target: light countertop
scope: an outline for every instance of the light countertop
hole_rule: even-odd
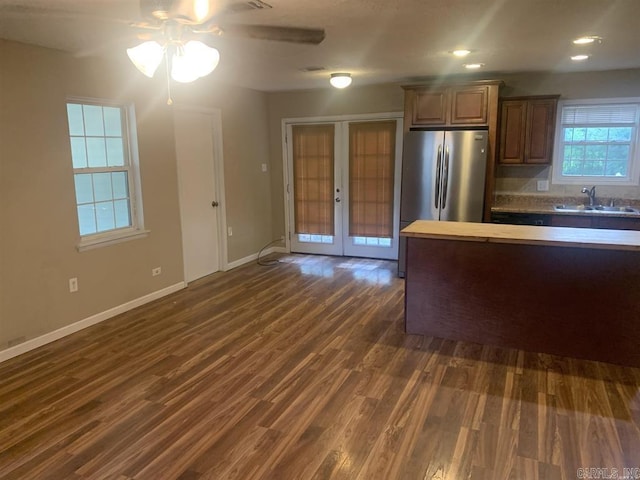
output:
[[[573,210],[556,210],[554,205],[584,205],[585,201],[584,197],[562,197],[531,195],[506,195],[500,194],[494,199],[494,203],[491,209],[492,213],[508,213],[531,214],[586,216],[600,217],[605,216],[609,217],[640,218],[640,213],[618,212],[593,210],[583,209],[579,211]],[[619,199],[603,198],[598,200],[598,204],[608,205],[613,201],[616,206],[626,207],[627,206],[640,210],[640,200],[632,199]]]
[[[420,220],[414,222],[400,232],[405,237],[467,241],[533,245],[617,250],[640,251],[640,231],[631,231],[579,228],[480,223],[435,221]]]
[[[640,213],[613,212],[609,211],[597,211],[585,209],[579,211],[571,210],[565,211],[561,210],[557,210],[551,205],[536,205],[532,206],[528,205],[504,205],[500,206],[493,206],[491,209],[492,213],[512,213],[533,214],[587,216],[603,217],[634,218],[640,218]]]

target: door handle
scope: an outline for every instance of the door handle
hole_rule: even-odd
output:
[[[220,204],[216,201],[212,201],[211,206],[214,207],[218,207],[219,205]]]
[[[447,145],[445,152],[444,170],[443,175],[442,199],[442,209],[446,209],[446,204],[448,189],[449,165],[449,148]]]
[[[434,188],[435,194],[434,199],[435,205],[436,210],[439,208],[440,190],[441,177],[442,157],[442,147],[440,144],[438,147],[436,169],[436,175]]]

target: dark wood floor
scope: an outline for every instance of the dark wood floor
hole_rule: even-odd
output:
[[[403,281],[395,277],[393,262],[291,255],[274,267],[250,265],[193,282],[189,288],[9,361],[0,365],[0,479],[261,479],[500,480],[602,478],[640,478],[640,463],[640,369],[415,336],[403,334]],[[600,476],[584,477],[581,468],[601,469]]]

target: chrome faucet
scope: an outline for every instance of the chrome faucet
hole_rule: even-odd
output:
[[[588,195],[589,199],[589,205],[594,207],[595,203],[596,186],[594,186],[590,189],[586,187],[582,187],[581,193],[585,193]]]

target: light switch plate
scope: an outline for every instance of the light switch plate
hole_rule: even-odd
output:
[[[549,180],[538,180],[537,183],[537,191],[548,191],[549,189]]]

